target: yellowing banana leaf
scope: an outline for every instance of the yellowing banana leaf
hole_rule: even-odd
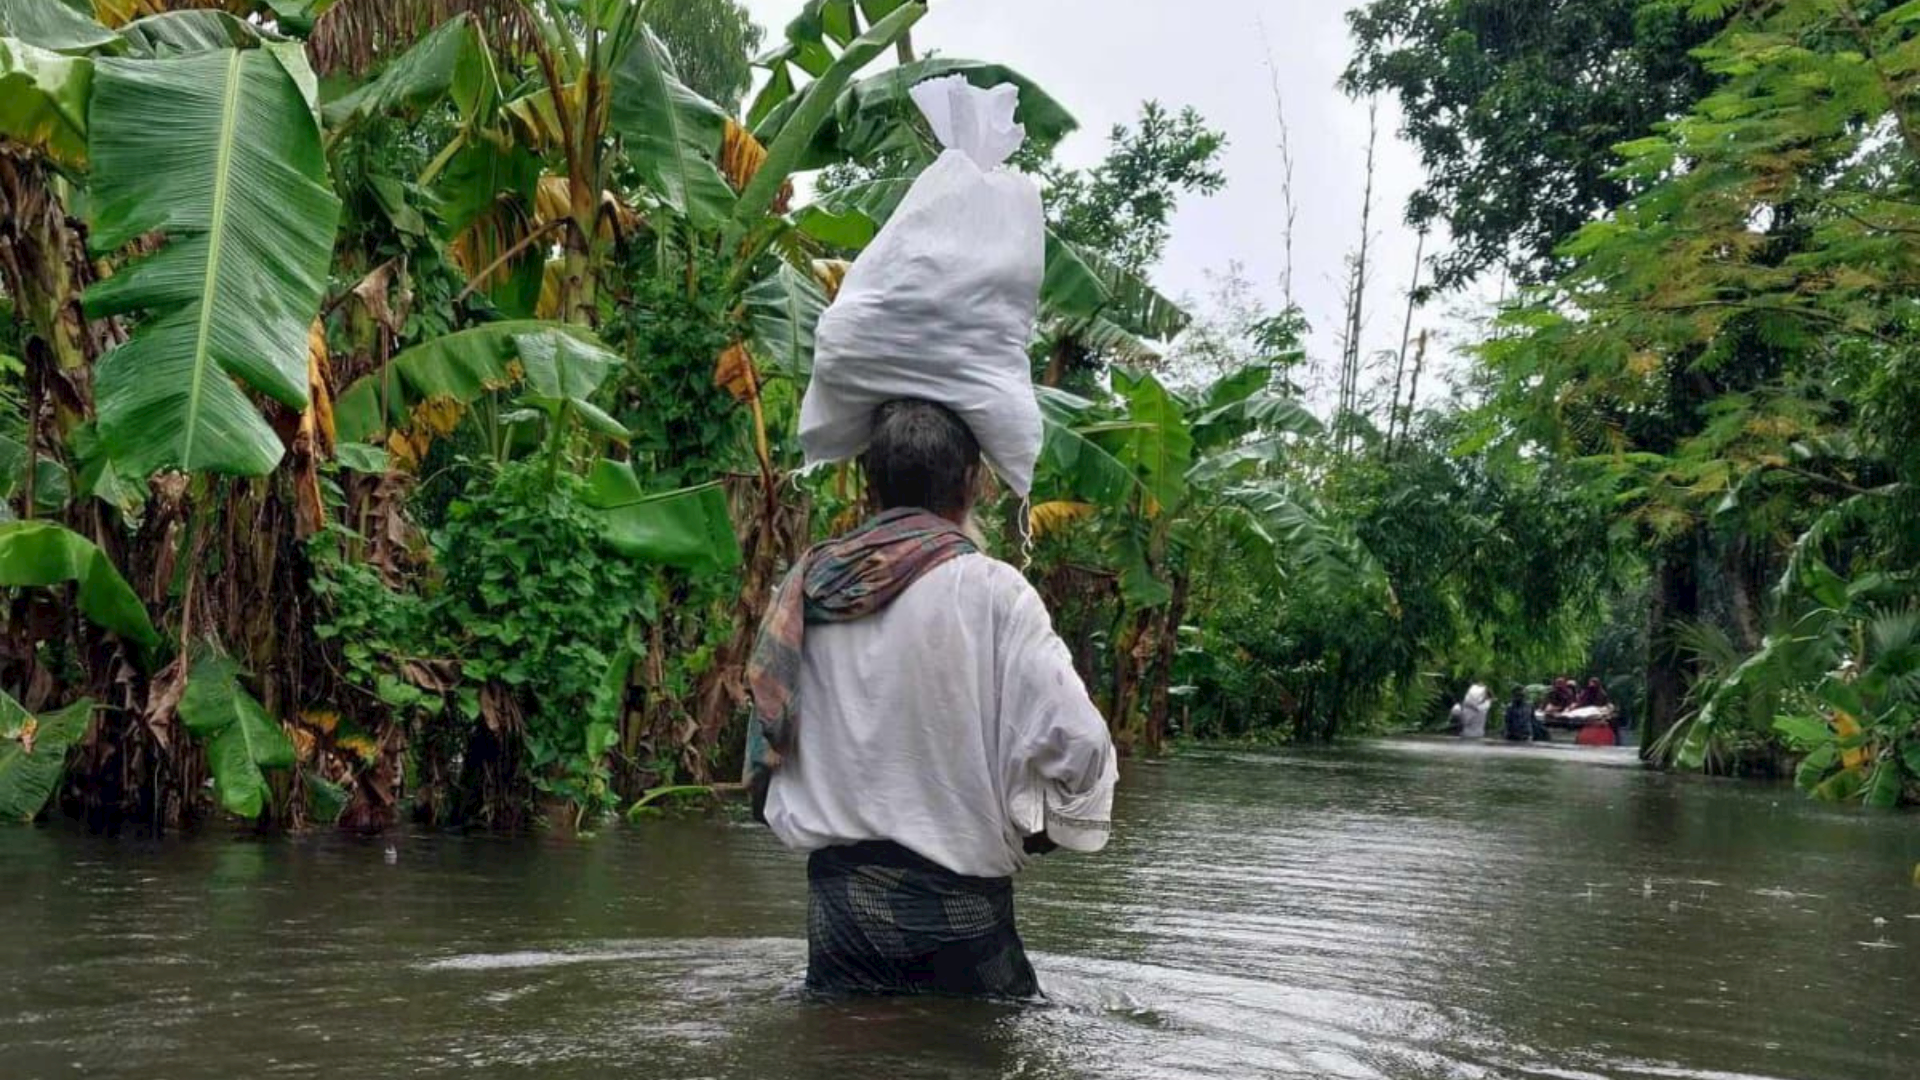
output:
[[[77,603],[81,613],[99,626],[143,645],[156,645],[160,639],[137,595],[101,550],[81,535],[48,521],[17,521],[0,525],[0,587],[48,587],[77,583]]]
[[[9,695],[0,691],[0,822],[31,822],[45,806],[63,774],[67,750],[84,736],[94,704],[84,699],[58,711],[33,715]]]
[[[19,41],[0,37],[0,138],[43,153],[57,165],[74,170],[86,167],[87,110],[92,88],[93,66],[91,59],[69,57]]]
[[[295,762],[295,748],[283,729],[239,683],[240,670],[230,659],[204,655],[194,662],[178,709],[189,732],[204,743],[218,801],[229,812],[249,819],[260,815],[270,790],[265,770],[291,767]]]
[[[611,547],[632,557],[696,572],[720,572],[739,566],[741,553],[728,510],[724,489],[716,483],[661,493],[646,493],[629,463],[600,460],[590,474],[586,500],[601,515],[603,534]]]
[[[1062,500],[1045,502],[1033,505],[1029,512],[1029,530],[1034,537],[1042,538],[1064,530],[1072,524],[1090,518],[1097,512],[1097,508],[1089,503]]]
[[[525,371],[518,368],[517,337],[553,331],[598,347],[598,341],[586,328],[542,320],[512,320],[482,325],[428,341],[399,353],[383,368],[356,381],[334,401],[336,431],[341,442],[375,443],[383,432],[406,425],[413,406],[432,399],[446,399],[463,408],[484,395],[509,388],[520,380]]]
[[[610,124],[624,141],[628,159],[639,173],[642,184],[666,206],[688,218],[696,227],[707,228],[724,221],[735,202],[735,193],[717,166],[728,118],[724,110],[686,87],[676,77],[672,60],[663,44],[648,30],[630,45],[613,76]]]
[[[300,410],[308,403],[307,337],[324,289],[340,204],[331,191],[317,125],[285,58],[260,50],[229,50],[175,59],[98,62],[90,120],[93,165],[90,244],[103,255],[157,230],[167,235],[165,246],[91,288],[84,299],[89,317],[143,312],[130,340],[101,359],[95,376],[101,438],[110,455],[127,474],[142,475],[167,467],[262,476],[278,463],[284,447],[240,385]]]
[[[563,141],[563,133],[550,89],[543,88],[512,100],[503,105],[503,112],[518,144],[534,151],[542,153],[559,148]]]

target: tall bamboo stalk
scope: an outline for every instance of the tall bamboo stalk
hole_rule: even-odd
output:
[[[1355,433],[1354,415],[1357,411],[1362,348],[1361,340],[1365,317],[1365,294],[1371,233],[1371,212],[1375,178],[1378,129],[1378,98],[1369,99],[1369,129],[1359,244],[1351,265],[1344,333],[1340,388],[1336,416],[1342,452],[1350,451]]]
[[[1402,338],[1397,355],[1393,394],[1388,414],[1387,453],[1391,455],[1399,412],[1401,391],[1407,368],[1408,351],[1411,341],[1411,325],[1418,302],[1420,276],[1423,265],[1424,249],[1426,234],[1424,230],[1418,234],[1413,272],[1407,292],[1407,302]]]
[[[1423,330],[1419,337],[1416,348],[1409,390],[1402,422],[1402,435],[1403,441],[1410,432],[1411,420],[1417,398],[1417,391],[1429,340],[1428,332]]]
[[[1284,97],[1271,45],[1268,39],[1263,20],[1257,20],[1265,54],[1278,131],[1278,147],[1282,164],[1281,198],[1283,214],[1282,244],[1283,248],[1282,288],[1285,306],[1289,310],[1294,309],[1294,239],[1298,208],[1294,191],[1294,159],[1291,151],[1290,130],[1286,117]]]

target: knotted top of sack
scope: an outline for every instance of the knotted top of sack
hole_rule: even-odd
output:
[[[910,96],[926,118],[942,148],[959,150],[969,156],[983,172],[1003,166],[1025,141],[1025,127],[1014,119],[1018,104],[1018,87],[1004,83],[984,90],[973,87],[963,75],[951,75],[922,82],[910,89]]]

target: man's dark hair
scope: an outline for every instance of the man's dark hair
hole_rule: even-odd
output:
[[[972,487],[981,458],[979,443],[963,421],[950,410],[938,404],[918,399],[898,399],[882,404],[875,412],[871,441],[859,460],[878,509],[918,508],[946,516],[962,512],[972,507]]]

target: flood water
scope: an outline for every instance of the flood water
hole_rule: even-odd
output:
[[[1647,774],[1610,752],[1405,742],[1272,755],[1204,752],[1126,772],[1114,845],[1101,857],[1052,856],[1020,881],[1021,923],[1051,1001],[1026,1007],[942,1001],[816,1002],[797,992],[804,966],[804,865],[754,826],[702,820],[653,823],[585,840],[402,835],[368,841],[331,836],[268,840],[222,834],[158,843],[100,840],[58,828],[0,829],[0,1078],[286,1076],[608,1078],[1232,1077],[1913,1080],[1920,1071],[1920,819],[1815,807],[1783,788]]]

